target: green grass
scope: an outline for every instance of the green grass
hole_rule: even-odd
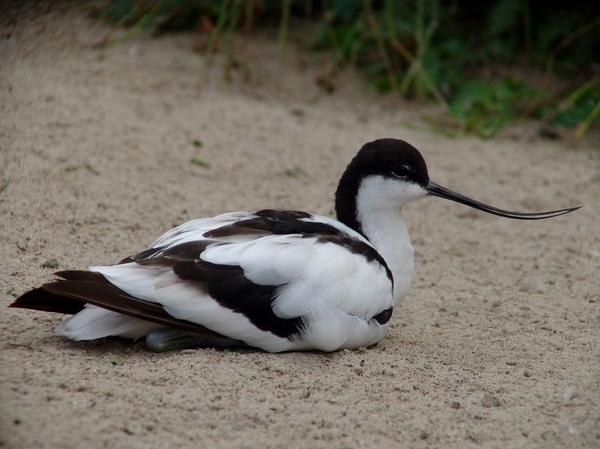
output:
[[[466,0],[331,0],[327,1],[295,0],[112,0],[102,14],[118,26],[126,26],[125,38],[141,29],[155,34],[180,29],[193,29],[201,20],[209,26],[204,53],[208,60],[216,50],[223,54],[223,79],[228,81],[230,72],[237,64],[233,48],[234,34],[239,31],[251,36],[251,31],[264,28],[277,30],[280,60],[284,54],[291,27],[300,26],[309,30],[303,43],[308,51],[329,52],[331,59],[328,78],[348,65],[360,70],[369,84],[382,93],[396,93],[408,99],[436,101],[457,123],[458,129],[487,139],[516,118],[536,118],[549,126],[570,128],[579,139],[597,122],[600,112],[600,84],[596,65],[600,51],[600,5],[584,0],[537,2],[533,0],[495,0],[491,2],[473,2]],[[520,79],[511,74],[515,66],[526,71],[529,79]],[[557,84],[567,87],[560,90],[550,88]]]
[[[466,131],[474,133],[483,138],[489,138],[518,115],[519,103],[523,104],[528,100],[542,94],[514,78],[506,76],[492,82],[481,79],[473,79],[465,82],[458,87],[448,107],[448,111],[451,116],[458,120]]]

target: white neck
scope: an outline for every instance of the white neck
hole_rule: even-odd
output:
[[[422,189],[407,183],[403,183],[380,176],[371,176],[363,180],[359,188],[356,199],[357,218],[362,228],[363,233],[384,259],[392,273],[394,280],[394,299],[396,303],[404,297],[410,286],[414,271],[414,252],[402,213],[403,204],[399,199],[405,199],[404,204],[423,195]]]

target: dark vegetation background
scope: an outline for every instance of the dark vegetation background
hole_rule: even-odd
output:
[[[223,71],[224,79],[246,63],[236,58],[233,43],[234,35],[251,38],[252,34],[264,30],[276,33],[282,53],[290,38],[311,52],[327,52],[330,61],[316,81],[325,91],[335,91],[336,76],[341,69],[351,66],[362,72],[367,83],[380,92],[396,94],[408,99],[438,102],[447,113],[446,120],[431,123],[432,128],[450,135],[462,130],[490,138],[507,123],[520,118],[536,118],[543,124],[536,131],[549,138],[558,138],[572,131],[576,139],[582,137],[600,115],[600,2],[585,0],[501,0],[478,2],[467,0],[281,0],[107,0],[90,3],[97,19],[112,21],[116,30],[126,28],[125,39],[137,32],[163,33],[181,30],[194,30],[203,37],[196,49],[208,53],[219,52],[227,56]]]

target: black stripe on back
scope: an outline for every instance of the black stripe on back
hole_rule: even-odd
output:
[[[304,237],[316,237],[320,243],[334,243],[342,246],[354,254],[362,255],[370,262],[376,262],[383,266],[389,279],[393,282],[392,274],[384,259],[373,247],[358,239],[351,237],[341,230],[328,224],[316,221],[306,221],[307,218],[312,218],[311,214],[301,211],[282,211],[266,209],[255,213],[256,217],[235,222],[206,232],[202,235],[207,238],[215,238],[239,235],[267,235],[271,234],[276,235],[298,234]]]
[[[276,235],[296,234],[312,236],[316,234],[321,235],[337,235],[342,233],[339,229],[327,224],[319,222],[304,221],[303,219],[313,217],[309,213],[298,211],[261,210],[255,214],[255,217],[238,221],[206,232],[202,235],[207,238],[212,238],[225,237],[239,235],[267,235],[271,234]]]

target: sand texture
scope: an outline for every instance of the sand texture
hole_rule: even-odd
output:
[[[291,44],[282,60],[276,40],[266,36],[237,39],[235,55],[241,63],[226,83],[221,74],[222,59],[215,55],[211,64],[193,49],[194,35],[176,34],[156,38],[141,35],[107,46],[98,46],[109,30],[106,24],[91,21],[83,10],[56,9],[3,22],[0,43],[0,298],[0,448],[348,448],[371,447],[600,448],[600,144],[594,131],[578,144],[534,137],[535,123],[514,124],[494,140],[483,141],[473,137],[448,138],[431,130],[422,119],[436,109],[375,95],[352,72],[339,75],[335,94],[321,92],[314,81],[325,70],[323,56],[297,53]],[[272,354],[251,350],[194,349],[158,354],[148,351],[143,343],[113,340],[75,343],[53,335],[61,315],[6,308],[16,296],[51,279],[53,271],[113,263],[147,246],[163,231],[186,220],[229,211],[269,208],[299,209],[333,215],[333,191],[346,164],[363,143],[381,137],[403,138],[423,151],[433,181],[500,207],[533,211],[585,204],[584,208],[570,215],[540,222],[518,222],[488,215],[433,197],[407,206],[405,212],[416,253],[416,276],[403,305],[395,310],[389,335],[374,348],[356,351]]]

